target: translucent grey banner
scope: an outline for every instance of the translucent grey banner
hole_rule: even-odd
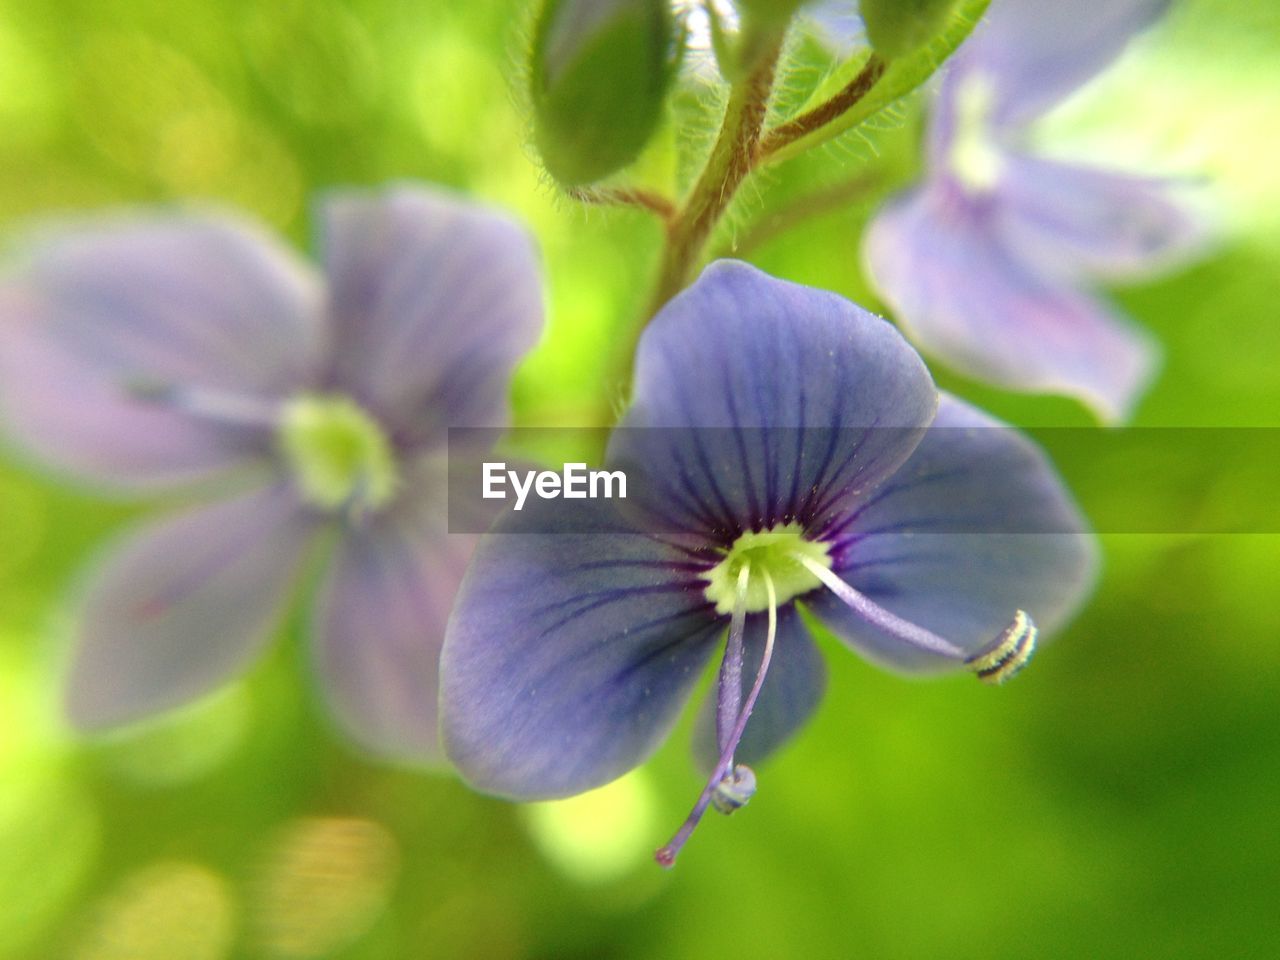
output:
[[[926,429],[632,428],[611,431],[563,428],[486,429],[456,428],[449,430],[449,531],[456,533],[485,533],[502,514],[520,513],[519,522],[501,521],[503,531],[533,533],[592,533],[614,525],[656,534],[784,523],[830,523],[834,514],[852,512],[877,497],[910,495],[935,507],[914,513],[916,533],[1074,533],[1074,513],[1027,507],[1057,477],[1092,529],[1100,533],[1185,534],[1280,534],[1280,428],[1040,428],[930,426]],[[947,507],[947,497],[964,502]]]

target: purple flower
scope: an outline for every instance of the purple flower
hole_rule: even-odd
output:
[[[866,43],[865,26],[857,11],[856,0],[815,0],[802,8],[802,12],[806,15],[820,40],[840,56],[849,56]]]
[[[213,499],[143,526],[116,547],[87,589],[69,686],[68,713],[84,729],[123,723],[190,701],[250,667],[274,630],[314,547],[333,546],[312,612],[315,663],[338,723],[357,741],[381,755],[410,760],[438,759],[436,672],[445,621],[472,543],[446,534],[443,458],[446,426],[500,424],[511,369],[539,334],[542,310],[538,268],[527,236],[505,217],[442,193],[400,186],[385,192],[341,191],[321,204],[323,277],[254,224],[220,213],[143,213],[54,231],[38,241],[19,270],[0,283],[0,407],[7,432],[36,457],[72,476],[123,492],[166,493],[189,487]]]
[[[984,22],[951,61],[934,108],[928,142],[927,175],[922,184],[881,211],[868,230],[864,251],[871,278],[914,341],[961,372],[1011,389],[1062,393],[1078,397],[1107,421],[1124,420],[1152,374],[1157,353],[1151,338],[1097,297],[1092,288],[1098,281],[1140,277],[1178,263],[1203,246],[1203,227],[1174,200],[1169,182],[1056,161],[1029,153],[1019,142],[1026,126],[1110,63],[1168,4],[1162,0],[1094,0],[1071,4],[1047,0],[995,0]]]
[[[728,630],[715,707],[704,712],[701,737],[709,780],[689,820],[658,858],[669,864],[710,802],[727,811],[746,801],[755,787],[749,767],[787,740],[809,718],[824,690],[824,666],[797,608],[802,603],[852,649],[892,669],[924,671],[966,666],[992,682],[1007,678],[1031,656],[1036,621],[1050,630],[1064,621],[1089,588],[1094,564],[1092,541],[1050,465],[1026,439],[936,389],[918,355],[889,324],[832,294],[772,279],[749,266],[731,261],[714,264],[655,318],[639,344],[633,406],[610,443],[609,463],[644,472],[631,486],[649,492],[622,512],[605,501],[551,501],[505,516],[478,547],[449,623],[442,660],[442,723],[446,751],[469,783],[484,791],[520,800],[566,797],[610,781],[643,761],[666,736]]]

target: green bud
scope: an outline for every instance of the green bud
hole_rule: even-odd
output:
[[[536,25],[530,74],[536,141],[547,170],[566,187],[598,181],[636,159],[660,121],[665,94],[675,68],[675,24],[668,0],[545,0]]]
[[[955,5],[955,0],[859,0],[859,11],[865,23],[868,36],[874,49],[884,57],[891,59],[908,55],[923,46],[941,32]]]

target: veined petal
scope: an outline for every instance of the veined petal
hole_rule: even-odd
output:
[[[910,336],[925,350],[965,374],[1016,390],[1067,394],[1081,399],[1105,421],[1123,421],[1153,372],[1157,350],[1151,338],[1091,296],[1039,271],[1010,248],[997,229],[999,201],[975,204],[956,196],[945,183],[935,183],[893,202],[878,215],[866,234],[864,252],[873,282]]]
[[[638,471],[654,463],[662,466],[637,487],[654,496],[642,506],[661,515],[660,528],[733,534],[826,512],[887,476],[909,455],[937,405],[936,388],[918,355],[892,326],[835,294],[775,279],[744,263],[721,260],[706,269],[696,283],[671,301],[648,326],[638,347],[633,405],[610,445],[609,460]]]
[[[417,469],[405,493],[391,510],[368,518],[368,522],[352,529],[339,547],[318,602],[316,640],[317,665],[332,709],[342,728],[359,744],[379,755],[417,763],[441,762],[438,723],[439,662],[446,622],[476,537],[448,534],[442,472]]]
[[[1067,4],[1058,0],[995,0],[972,36],[952,60],[942,93],[943,110],[960,85],[976,74],[981,74],[997,93],[992,118],[998,127],[1017,127],[1042,114],[1114,61],[1133,37],[1154,22],[1169,7],[1169,0],[1076,0]]]
[[[631,532],[592,500],[564,512],[569,529],[582,530],[585,512],[595,510],[599,531],[585,534],[521,533],[552,529],[563,501],[546,501],[507,516],[479,544],[449,621],[441,667],[442,720],[446,752],[466,780],[482,791],[522,800],[564,797],[607,783],[643,761],[664,739],[713,652],[726,624],[706,599],[686,552],[660,539]]]
[[[755,764],[765,759],[791,739],[808,720],[822,699],[826,685],[826,666],[794,604],[788,604],[779,610],[775,653],[757,700],[735,753],[735,763]],[[715,720],[715,691],[700,710],[694,737],[695,755],[700,766],[709,772],[718,760]],[[743,684],[749,689],[762,658],[767,627],[767,615],[762,613],[748,616],[744,641]]]
[[[181,384],[223,388],[253,395],[281,396],[310,382],[325,342],[319,281],[310,268],[259,226],[229,213],[151,214],[126,216],[52,230],[36,246],[18,277],[55,310],[51,332],[66,348],[94,358],[111,372],[168,379]]]
[[[314,275],[287,250],[255,226],[224,214],[154,214],[123,217],[46,232],[0,292],[0,398],[7,429],[40,458],[89,480],[129,486],[161,485],[200,477],[262,450],[267,436],[264,430],[195,419],[155,400],[155,391],[190,388],[267,404],[314,381],[324,341],[320,288]]]
[[[80,615],[81,631],[70,677],[67,704],[71,718],[81,728],[100,728],[131,721],[191,701],[243,671],[264,646],[288,600],[301,557],[314,529],[313,521],[299,510],[287,488],[281,485],[181,513],[143,527],[118,546],[91,583]]]
[[[507,216],[445,192],[402,186],[374,192],[350,190],[331,194],[322,206],[324,258],[331,285],[338,344],[331,378],[335,387],[350,392],[384,419],[401,438],[420,441],[440,438],[447,426],[499,426],[505,422],[507,388],[516,361],[535,343],[544,322],[538,261],[528,234]]]
[[[1091,533],[1045,454],[1021,434],[952,397],[945,395],[933,425],[903,468],[856,510],[834,535],[835,571],[850,585],[892,613],[944,637],[968,653],[976,652],[1004,630],[1017,610],[1026,610],[1045,635],[1064,623],[1090,591],[1098,563]],[[954,668],[954,661],[921,653],[868,625],[828,591],[813,591],[802,599],[835,633],[871,660],[903,671]]]
[[[1050,271],[1120,278],[1148,275],[1177,266],[1204,249],[1208,238],[1206,226],[1173,198],[1173,182],[1156,178],[1127,175],[1010,152],[1005,155],[1000,185],[999,229],[1011,248]]]

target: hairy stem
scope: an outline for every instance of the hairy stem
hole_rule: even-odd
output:
[[[749,64],[741,79],[732,87],[719,134],[703,169],[684,204],[664,219],[666,230],[656,284],[647,307],[639,322],[621,337],[615,348],[615,362],[609,385],[611,391],[607,405],[598,415],[602,424],[614,420],[616,401],[629,395],[631,370],[639,337],[648,321],[677,293],[691,282],[708,238],[744,180],[754,168],[786,29],[773,25],[768,29],[759,29],[743,38],[744,63]]]
[[[766,160],[783,148],[834,121],[863,99],[881,79],[889,63],[877,54],[872,53],[862,68],[849,83],[828,100],[795,118],[770,130],[760,143],[759,151],[761,160]]]
[[[784,35],[777,33],[759,41],[753,65],[732,89],[719,135],[710,156],[687,201],[673,222],[663,253],[657,285],[650,303],[649,316],[654,314],[690,281],[707,239],[739,188],[754,167]]]
[[[610,400],[629,394],[630,371],[638,341],[645,324],[672,298],[692,281],[712,232],[747,177],[762,164],[781,161],[805,138],[842,117],[868,95],[884,75],[889,63],[873,52],[856,76],[830,99],[793,119],[766,131],[764,127],[785,35],[785,25],[771,24],[765,27],[748,28],[739,49],[744,51],[742,77],[733,84],[718,137],[705,165],[686,201],[676,210],[654,208],[649,197],[629,196],[627,201],[648,206],[661,216],[667,229],[656,284],[641,322],[623,336],[617,346],[617,364],[609,385],[618,389]],[[602,423],[613,420],[613,403],[600,413]],[[615,203],[619,192],[634,195],[635,191],[613,191]]]
[[[864,199],[879,191],[886,179],[878,172],[867,172],[845,180],[814,190],[755,222],[729,244],[717,251],[717,257],[744,257],[806,221],[831,214],[843,212],[847,204]]]
[[[591,205],[628,206],[646,210],[656,215],[665,223],[669,224],[674,221],[678,213],[676,205],[671,199],[657,192],[635,187],[588,189],[578,188],[567,190],[568,196],[581,203]]]

